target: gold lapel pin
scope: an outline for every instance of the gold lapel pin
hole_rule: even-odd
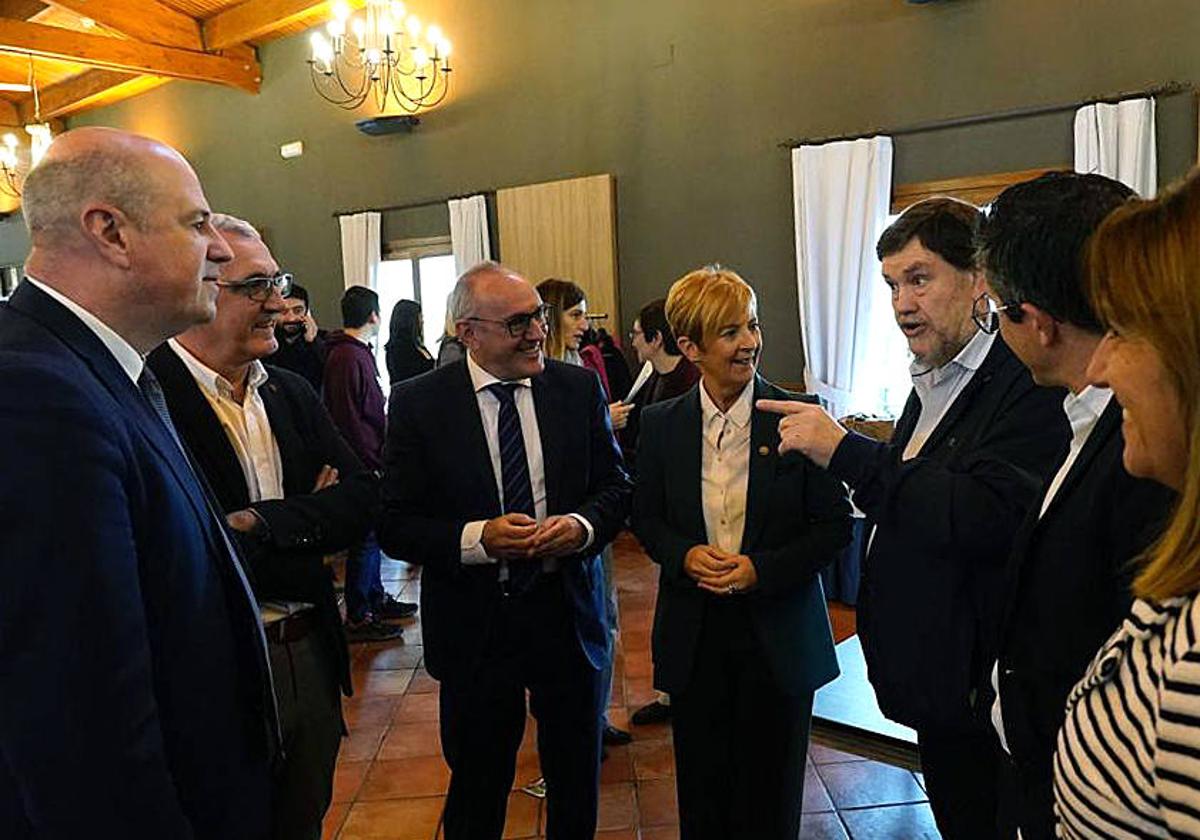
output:
[[[764,445],[759,447],[758,452],[761,456],[768,456],[770,453],[770,448]]]

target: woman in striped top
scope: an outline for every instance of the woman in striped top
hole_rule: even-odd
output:
[[[1131,474],[1156,480],[1179,491],[1179,503],[1164,534],[1148,551],[1134,586],[1135,602],[1128,617],[1100,651],[1070,695],[1055,758],[1055,798],[1060,838],[1200,837],[1200,529],[1200,170],[1151,201],[1135,200],[1114,212],[1095,235],[1088,256],[1088,290],[1095,308],[1110,329],[1092,360],[1088,373],[1094,384],[1110,386],[1123,408],[1124,464]]]

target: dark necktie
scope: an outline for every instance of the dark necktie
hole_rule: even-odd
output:
[[[269,696],[266,700],[268,707],[268,732],[276,746],[281,742],[278,727],[279,716],[275,700],[273,677],[270,667],[265,636],[258,615],[257,601],[243,568],[241,558],[225,528],[223,518],[218,515],[216,506],[209,496],[204,480],[194,465],[173,424],[162,387],[149,367],[144,366],[136,384],[175,442],[193,474],[200,489],[203,503],[221,537],[229,559],[225,567],[231,567],[235,571],[237,580],[234,585],[240,587],[254,612],[254,627],[258,637],[259,649],[256,656],[265,675]]]
[[[522,386],[512,383],[492,383],[487,389],[499,400],[498,437],[501,464],[502,504],[504,513],[523,513],[532,518],[536,516],[527,456],[520,418],[515,402],[515,389]],[[529,588],[540,571],[540,564],[536,561],[522,561],[508,564],[510,590],[522,592]]]

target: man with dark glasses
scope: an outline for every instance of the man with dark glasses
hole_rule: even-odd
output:
[[[341,439],[315,393],[299,375],[262,364],[276,350],[275,326],[286,300],[292,275],[281,271],[253,226],[220,213],[212,221],[233,252],[233,260],[221,267],[214,320],[188,330],[150,354],[148,363],[161,384],[176,429],[214,493],[248,560],[254,592],[262,610],[280,714],[284,758],[276,770],[272,797],[273,837],[279,840],[319,839],[322,819],[331,800],[333,772],[342,730],[340,694],[351,692],[348,656],[331,575],[322,557],[345,548],[367,532],[378,491],[377,481]]]
[[[1088,384],[1088,364],[1105,333],[1083,290],[1083,257],[1088,239],[1105,217],[1134,194],[1127,186],[1098,174],[1052,173],[1005,190],[995,201],[980,232],[980,255],[990,288],[975,301],[976,324],[989,333],[999,332],[1039,385],[1067,388],[1062,409],[1071,428],[1070,446],[1060,454],[1057,471],[1018,531],[1009,565],[996,657],[980,693],[1004,751],[999,799],[1002,837],[1045,840],[1055,837],[1052,761],[1068,695],[1096,651],[1129,611],[1132,564],[1165,519],[1172,493],[1157,482],[1132,478],[1123,467],[1122,409],[1108,389]]]

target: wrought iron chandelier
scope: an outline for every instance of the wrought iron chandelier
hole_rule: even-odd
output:
[[[351,111],[370,100],[382,111],[390,98],[404,111],[410,114],[439,104],[446,96],[449,81],[451,45],[438,26],[425,26],[416,15],[409,14],[401,0],[367,0],[363,12],[353,14],[346,0],[333,4],[332,17],[323,31],[314,33],[311,39],[312,53],[308,61],[315,90],[325,99]]]
[[[29,56],[29,79],[28,88],[32,91],[34,103],[35,122],[24,125],[24,130],[29,136],[29,166],[22,169],[19,152],[19,141],[16,133],[10,132],[4,134],[0,141],[0,193],[15,198],[21,198],[24,179],[30,169],[40,161],[48,148],[53,138],[51,127],[48,123],[42,122],[40,108],[40,99],[34,71],[33,57]]]

